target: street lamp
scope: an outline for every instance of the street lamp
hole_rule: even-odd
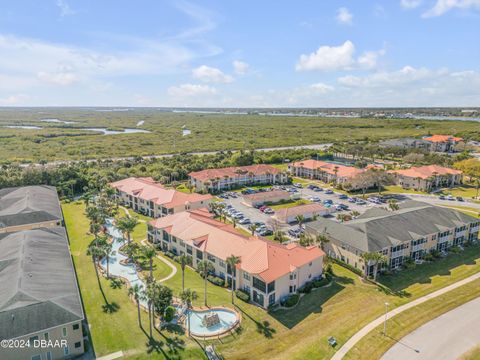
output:
[[[387,319],[388,313],[388,309],[389,303],[387,302],[385,302],[385,311],[384,328],[383,335],[386,336]]]

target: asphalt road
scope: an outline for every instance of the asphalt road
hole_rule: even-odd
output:
[[[461,355],[480,344],[480,297],[446,313],[422,326],[398,341],[381,359],[384,360],[403,360],[407,359],[430,360],[451,360],[458,359]]]

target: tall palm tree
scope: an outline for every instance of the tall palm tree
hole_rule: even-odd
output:
[[[135,228],[138,224],[138,219],[135,217],[130,217],[126,216],[119,219],[118,218],[117,224],[117,228],[125,234],[126,234],[128,244],[132,243],[131,242],[131,234],[134,230]]]
[[[207,260],[203,260],[197,263],[197,268],[204,279],[204,303],[206,307],[207,305],[207,289],[208,277],[209,273],[213,271],[215,269],[214,268],[211,263]]]
[[[156,255],[156,251],[154,247],[149,245],[146,245],[142,247],[142,252],[144,256],[149,262],[149,280],[152,281],[153,279],[153,259],[154,259]]]
[[[234,304],[234,281],[236,274],[236,267],[241,261],[240,257],[236,256],[232,254],[226,260],[227,265],[230,267],[231,273],[231,290],[232,300],[232,304]]]
[[[253,224],[252,223],[249,227],[250,231],[251,231],[251,235],[254,236],[255,232],[257,229],[257,225]]]
[[[137,283],[130,287],[128,292],[129,296],[133,296],[135,301],[137,305],[137,309],[139,326],[142,327],[141,320],[140,305],[140,301],[144,299],[145,297],[144,292],[142,286]]]
[[[110,257],[112,254],[112,244],[108,242],[104,243],[101,248],[104,256],[105,256],[106,260],[106,267],[107,279],[110,278],[109,273],[109,263]]]
[[[149,328],[150,338],[152,338],[152,316],[153,304],[156,294],[156,282],[154,281],[149,281],[146,286],[145,293],[145,297],[147,300],[148,305],[149,323]],[[153,319],[153,324],[154,322],[154,317]]]
[[[373,273],[373,277],[375,282],[377,277],[378,272],[378,268],[379,264],[385,263],[388,261],[386,257],[382,254],[377,252],[374,252],[370,253],[362,253],[361,258],[364,262],[366,266],[365,267],[365,275],[368,268],[368,266],[370,262],[372,262],[374,266]]]
[[[193,290],[188,289],[184,289],[180,295],[180,297],[182,301],[187,307],[188,311],[187,315],[188,327],[188,334],[186,335],[190,336],[190,309],[191,311],[193,301],[197,299],[198,297],[197,293]]]
[[[304,223],[305,219],[306,218],[302,215],[297,215],[295,218],[300,228],[301,228],[303,223]]]
[[[191,257],[184,254],[181,254],[177,259],[181,266],[182,274],[182,294],[185,290],[185,280],[184,282],[185,276],[185,269],[187,265],[191,265],[192,261]]]
[[[315,240],[320,246],[321,249],[324,250],[324,245],[330,241],[326,233],[326,231],[322,232],[324,233],[320,233],[316,235]]]

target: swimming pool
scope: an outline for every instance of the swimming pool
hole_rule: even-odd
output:
[[[195,310],[191,310],[187,313],[190,319],[190,331],[192,335],[202,337],[204,336],[207,337],[221,334],[233,328],[238,322],[239,318],[236,312],[232,310],[222,308],[212,308],[214,309],[199,311]],[[214,313],[218,314],[220,321],[219,323],[207,328],[207,327],[203,325],[202,321],[205,315],[209,314]],[[186,320],[186,324],[188,324],[188,320]]]

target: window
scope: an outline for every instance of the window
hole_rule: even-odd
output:
[[[216,262],[216,258],[213,256],[209,254],[207,254],[207,259],[213,263],[214,263]]]
[[[64,346],[64,355],[69,355],[69,349],[67,345],[65,348]]]
[[[51,352],[46,352],[45,356],[46,354],[46,360],[52,360],[52,357]]]
[[[44,333],[44,338],[47,342],[49,339],[49,333],[47,332],[48,333]]]
[[[80,348],[81,346],[81,342],[76,342],[74,345],[75,348]]]
[[[243,278],[248,281],[252,280],[251,279],[251,277],[248,273],[244,272],[243,274]]]
[[[188,245],[187,246],[187,252],[190,256],[191,255],[193,254],[192,247]]]
[[[167,241],[168,243],[169,239],[169,234],[165,231],[163,231],[163,240]]]
[[[275,290],[275,281],[272,281],[272,282],[268,284],[268,293],[270,293]]]
[[[31,360],[40,360],[42,359],[40,354],[36,355],[35,355],[31,357]]]
[[[259,279],[255,277],[253,277],[253,287],[265,293],[266,291],[266,283]]]
[[[310,261],[309,266],[312,266],[312,262],[311,263]]]
[[[291,273],[290,276],[290,280],[295,280],[297,278],[296,273]]]
[[[203,260],[203,252],[198,250],[196,250],[196,255],[197,259],[202,260]]]
[[[33,346],[34,341],[38,340],[38,336],[32,336],[34,337],[30,337],[29,340],[31,346]]]
[[[172,236],[171,239],[173,243],[177,243],[177,238],[174,236]]]
[[[225,262],[223,260],[219,260],[219,264],[220,266],[221,267],[225,268]]]
[[[270,295],[269,298],[269,305],[273,305],[275,302],[275,293],[274,293]]]
[[[79,324],[74,324],[73,326],[73,330],[78,330],[79,328]]]
[[[65,327],[62,328],[63,337],[66,337],[67,335],[67,328]]]

